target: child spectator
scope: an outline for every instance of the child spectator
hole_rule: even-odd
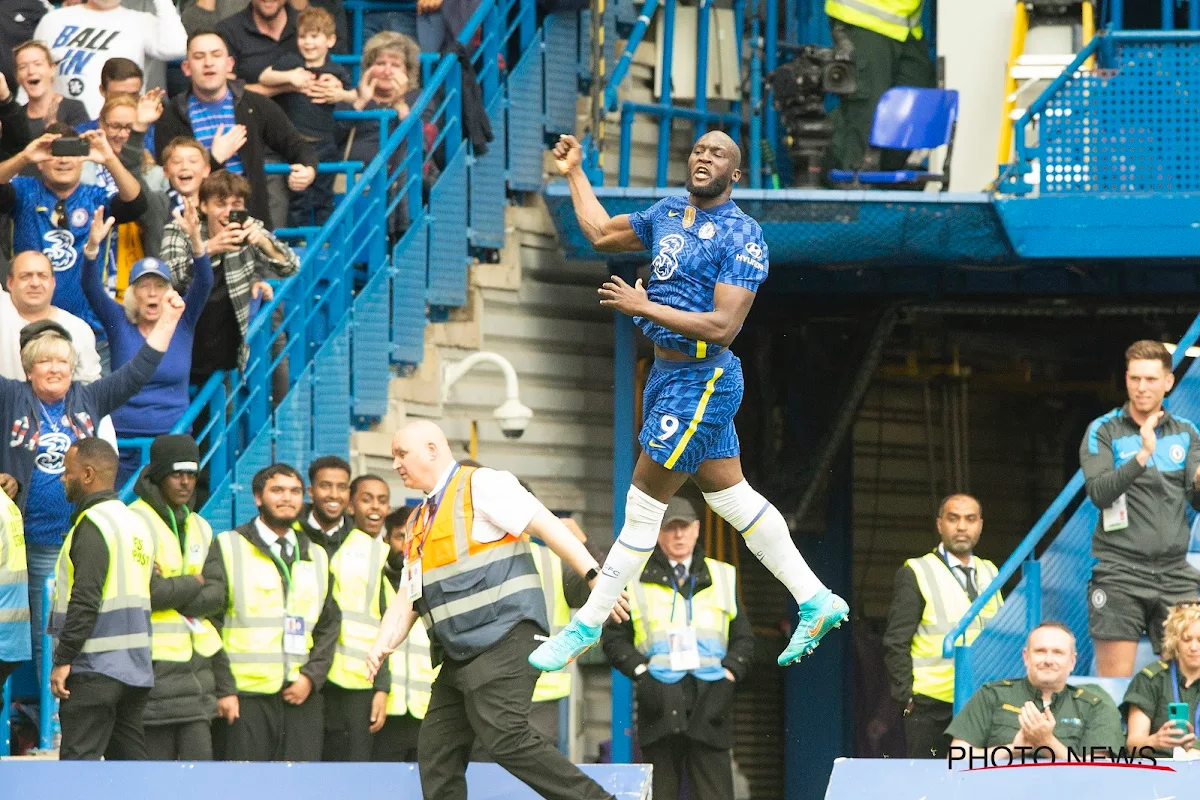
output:
[[[286,87],[290,90],[275,97],[305,140],[313,145],[319,161],[331,162],[338,160],[333,113],[335,104],[341,102],[353,102],[359,95],[351,88],[352,80],[347,70],[329,59],[329,53],[337,41],[334,17],[323,8],[311,6],[300,13],[297,19],[297,52],[288,53],[261,74],[259,81],[266,86]],[[333,174],[319,174],[307,189],[292,193],[288,216],[288,226],[319,225],[325,222],[333,210]]]

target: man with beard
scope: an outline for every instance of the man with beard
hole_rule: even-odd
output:
[[[370,761],[372,752],[372,736],[384,725],[391,678],[385,667],[370,682],[366,676],[366,655],[377,636],[385,604],[383,589],[383,569],[389,548],[379,537],[383,517],[376,512],[374,522],[364,513],[352,520],[342,514],[357,491],[376,496],[381,485],[386,498],[387,486],[376,476],[362,476],[349,483],[349,466],[337,456],[327,456],[314,461],[310,468],[312,506],[304,529],[315,542],[323,542],[329,554],[332,595],[342,612],[341,629],[323,694],[325,706],[325,761]],[[366,529],[359,527],[360,518]]]
[[[353,522],[346,514],[350,498],[351,471],[348,462],[337,456],[323,456],[313,460],[308,469],[309,484],[308,491],[310,502],[302,507],[294,527],[307,535],[310,540],[324,548],[331,559],[353,528]]]
[[[911,758],[943,758],[950,741],[944,732],[952,717],[954,689],[954,661],[942,657],[944,636],[961,619],[980,592],[985,590],[998,574],[994,563],[973,555],[983,528],[981,505],[977,499],[967,494],[954,494],[942,500],[935,522],[941,541],[937,548],[921,557],[908,559],[896,574],[887,627],[883,641],[886,649],[884,659],[891,681],[891,694],[903,709],[907,755]],[[1003,599],[997,591],[969,628],[965,638],[969,645],[999,609]]]
[[[223,648],[213,659],[218,715],[227,725],[216,724],[214,739],[223,739],[223,759],[230,761],[320,761],[323,747],[323,699],[320,692],[332,663],[342,618],[330,588],[328,555],[292,526],[300,511],[304,487],[300,474],[288,464],[278,463],[259,471],[252,480],[252,492],[260,514],[252,521],[219,535],[210,550],[204,572],[223,578],[227,588],[224,608],[210,619],[222,636]]]
[[[146,524],[154,536],[154,575],[151,580],[151,648],[155,680],[145,710],[145,735],[150,760],[212,761],[211,722],[216,714],[215,689],[210,659],[221,647],[220,635],[205,617],[221,609],[226,592],[218,574],[202,575],[213,534],[206,520],[189,508],[196,482],[200,456],[196,442],[186,434],[160,434],[150,446],[150,461],[134,485],[138,499],[129,506]]]
[[[142,520],[116,497],[114,486],[119,457],[108,443],[91,437],[77,440],[65,454],[62,478],[66,499],[77,507],[61,551],[48,630],[55,638],[51,690],[61,702],[59,712],[62,733],[60,760],[145,760],[147,755],[143,731],[143,714],[153,679],[150,644],[150,585],[153,563],[153,536]]]
[[[648,288],[639,278],[632,286],[614,274],[598,291],[601,305],[628,315],[654,343],[655,361],[644,392],[644,421],[639,440],[642,448],[626,499],[624,524],[585,605],[567,627],[531,653],[530,664],[544,671],[560,670],[599,640],[602,624],[627,585],[639,576],[655,548],[667,504],[689,478],[698,485],[708,506],[742,534],[750,551],[785,585],[799,607],[799,624],[777,663],[786,667],[813,651],[822,637],[849,617],[846,603],[822,584],[799,553],[783,515],[743,478],[734,419],[744,390],[740,360],[729,351],[768,272],[769,255],[759,224],[729,199],[740,175],[741,151],[727,134],[713,130],[696,140],[688,160],[687,196],[669,196],[644,212],[610,217],[597,198],[582,168],[582,149],[574,137],[563,135],[552,153],[559,172],[567,178],[578,224],[598,252],[654,252]]]

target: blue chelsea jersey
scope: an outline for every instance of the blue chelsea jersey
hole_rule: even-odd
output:
[[[628,215],[633,230],[654,256],[647,292],[653,302],[688,312],[708,312],[713,310],[716,283],[725,283],[756,291],[768,274],[768,250],[759,224],[730,201],[707,210],[696,209],[685,196],[672,196],[663,199],[645,211]],[[700,358],[712,356],[726,349],[713,343],[692,340],[644,318],[635,316],[634,322],[654,344]]]
[[[114,194],[99,186],[79,185],[63,202],[64,217],[56,227],[51,219],[60,199],[45,187],[39,179],[21,176],[11,181],[18,201],[12,213],[14,251],[40,250],[47,256],[55,273],[56,285],[52,303],[56,306],[85,320],[95,329],[100,329],[99,324],[83,294],[80,275],[84,248],[88,238],[93,214],[96,208],[104,206],[107,212]]]

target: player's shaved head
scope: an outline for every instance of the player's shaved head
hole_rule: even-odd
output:
[[[442,429],[434,422],[427,420],[417,420],[407,424],[397,431],[392,440],[393,465],[406,487],[428,492],[432,490],[440,477],[454,461],[449,443]]]
[[[733,186],[741,176],[741,150],[729,135],[721,131],[710,131],[702,136],[695,142],[688,160],[688,174],[685,186],[690,195],[690,202],[700,208],[709,208],[728,200]]]

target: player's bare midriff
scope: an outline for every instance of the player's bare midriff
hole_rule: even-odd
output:
[[[655,357],[660,359],[674,361],[693,361],[698,360],[693,357],[675,350],[662,347],[663,346],[655,345],[654,350]]]

